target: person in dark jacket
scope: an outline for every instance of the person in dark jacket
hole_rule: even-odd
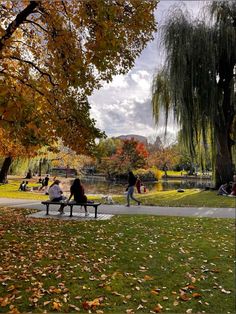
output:
[[[134,175],[132,171],[131,170],[128,174],[128,182],[127,199],[127,205],[125,206],[129,207],[130,205],[130,198],[137,202],[137,203],[139,206],[141,202],[138,200],[133,196],[134,190],[136,183],[137,179]]]
[[[21,191],[25,191],[25,181],[22,181],[20,185],[18,190]]]
[[[73,195],[74,199],[74,202],[79,203],[87,203],[87,196],[85,194],[84,187],[82,186],[79,178],[76,178],[72,184],[70,190],[70,196],[68,200],[68,203],[72,197]],[[84,205],[85,212],[85,216],[89,216],[89,211],[88,213],[87,207],[88,206]]]

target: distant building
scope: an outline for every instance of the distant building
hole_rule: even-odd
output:
[[[52,168],[50,171],[50,175],[52,176],[67,177],[75,177],[77,174],[77,170],[72,168],[60,167],[56,168]]]
[[[123,140],[132,140],[132,139],[136,141],[140,142],[146,145],[148,144],[148,141],[146,137],[138,135],[132,134],[128,135],[121,135],[115,138],[117,138]]]

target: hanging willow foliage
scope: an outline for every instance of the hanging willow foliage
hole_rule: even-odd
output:
[[[158,125],[160,109],[164,107],[167,125],[169,111],[173,109],[175,118],[181,127],[183,139],[192,155],[205,150],[210,135],[212,150],[212,163],[215,167],[215,173],[216,185],[232,179],[232,162],[233,126],[236,110],[234,85],[235,81],[233,72],[235,67],[236,57],[236,4],[232,2],[213,2],[210,7],[211,21],[191,20],[188,14],[179,9],[175,9],[163,29],[163,41],[166,51],[166,61],[164,69],[157,74],[153,82],[153,96],[152,100],[153,114]],[[226,144],[227,148],[222,146]]]

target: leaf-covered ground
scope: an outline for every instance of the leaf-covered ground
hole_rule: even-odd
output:
[[[22,312],[47,313],[56,311],[66,313],[157,313],[161,312],[176,313],[222,313],[234,313],[235,290],[234,281],[235,235],[234,221],[230,219],[217,219],[172,217],[134,216],[116,217],[109,221],[66,221],[38,220],[26,217],[28,210],[0,208],[0,261],[0,312],[18,313]]]

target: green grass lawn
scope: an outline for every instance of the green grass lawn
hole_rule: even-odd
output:
[[[33,219],[26,216],[29,210],[0,208],[0,261],[0,311],[15,314],[22,312],[45,313],[58,311],[64,313],[154,313],[164,312],[169,313],[234,313],[235,307],[234,259],[235,255],[235,227],[233,219],[221,219],[143,216],[118,216],[108,221],[62,221],[46,219]]]
[[[236,198],[232,198],[223,196],[218,196],[216,191],[205,191],[197,189],[186,189],[184,193],[180,193],[175,190],[167,191],[163,191],[151,192],[144,194],[138,195],[137,193],[135,197],[139,198],[143,205],[171,206],[180,206],[213,207],[236,207]],[[49,197],[42,192],[24,192],[18,191],[19,181],[11,180],[9,184],[1,185],[0,188],[0,197],[11,198],[18,198],[40,200],[45,200]],[[116,196],[112,196],[114,201],[119,204],[126,204],[126,195],[118,195]],[[89,199],[97,201],[102,202],[101,196],[89,196]],[[35,183],[33,185],[32,183],[28,186],[41,186]]]
[[[236,198],[234,198],[223,196],[219,196],[216,191],[206,191],[198,189],[186,189],[184,193],[180,193],[175,190],[167,191],[156,192],[144,194],[136,194],[135,197],[141,201],[143,205],[149,205],[168,206],[172,207],[174,206],[181,207],[186,206],[199,207],[229,207],[236,208]],[[112,198],[119,203],[125,203],[125,196],[120,196]]]

